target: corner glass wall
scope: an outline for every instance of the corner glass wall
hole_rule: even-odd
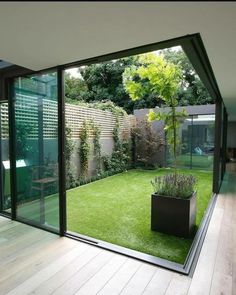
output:
[[[43,227],[50,227],[58,231],[59,225],[59,203],[58,158],[58,109],[57,86],[57,72],[52,72],[36,76],[20,77],[14,80],[14,97],[15,119],[14,125],[15,149],[15,168],[16,196],[17,202],[16,215],[17,219],[23,219],[30,223]]]
[[[192,121],[192,155],[191,168],[201,168],[207,170],[213,170],[214,144],[214,131],[215,115],[199,115],[197,116],[193,116]]]
[[[179,154],[177,158],[177,163],[179,167],[194,169],[213,170],[214,148],[215,117],[214,113],[209,115],[192,115],[188,117],[182,125],[179,132],[180,146]],[[173,162],[168,152],[167,157],[167,162],[170,166]]]

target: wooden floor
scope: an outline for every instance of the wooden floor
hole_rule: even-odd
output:
[[[236,223],[236,174],[231,174],[226,177],[221,194],[218,198],[193,278],[181,275],[117,254],[66,238],[62,238],[47,232],[29,226],[0,217],[0,294],[16,295],[33,294],[45,295],[50,294],[82,294],[86,295],[93,294],[129,294],[134,295],[143,294],[154,295],[169,294],[210,294],[214,295],[221,294],[229,295],[236,294],[236,231],[234,227]]]

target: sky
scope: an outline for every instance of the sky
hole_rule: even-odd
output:
[[[78,73],[78,68],[73,68],[71,69],[66,70],[66,72],[70,73],[72,77],[78,78],[82,76]]]

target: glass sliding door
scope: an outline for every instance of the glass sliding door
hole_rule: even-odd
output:
[[[214,148],[215,117],[215,114],[211,114],[207,115],[191,115],[182,123],[179,131],[180,149],[178,150],[177,163],[178,167],[185,168],[194,169],[213,170]],[[166,159],[168,164],[173,165],[173,160],[170,156]]]
[[[0,146],[0,166],[1,164],[0,173],[0,188],[1,186],[0,195],[0,211],[6,213],[11,213],[11,200],[10,177],[10,171],[9,148],[9,127],[8,106],[8,102],[0,102],[0,141],[1,139]]]
[[[17,199],[16,216],[17,219],[23,219],[28,222],[37,226],[49,228],[58,232],[59,230],[59,191],[58,168],[58,108],[57,85],[57,72],[51,72],[38,75],[15,78],[13,87],[15,116],[14,120],[15,159],[15,163],[16,201]]]
[[[213,170],[214,147],[214,143],[215,121],[215,117],[214,113],[209,115],[201,115],[193,116],[192,131],[192,168],[208,170]]]
[[[179,139],[181,144],[180,147],[179,152],[178,150],[177,163],[178,167],[187,167],[191,168],[192,145],[192,140],[191,136],[192,132],[192,116],[191,116],[185,120],[181,125],[179,132]]]

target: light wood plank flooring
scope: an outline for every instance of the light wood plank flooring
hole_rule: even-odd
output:
[[[50,294],[82,294],[86,295],[93,294],[107,295],[118,294],[127,294],[136,295],[141,294],[152,295],[171,294],[175,295],[182,294],[223,294],[227,295],[236,294],[236,185],[236,174],[231,174],[226,177],[221,194],[218,198],[193,278],[181,275],[117,254],[83,243],[66,238],[60,238],[53,234],[16,222],[0,217],[0,294],[16,295],[33,294],[45,295]]]

